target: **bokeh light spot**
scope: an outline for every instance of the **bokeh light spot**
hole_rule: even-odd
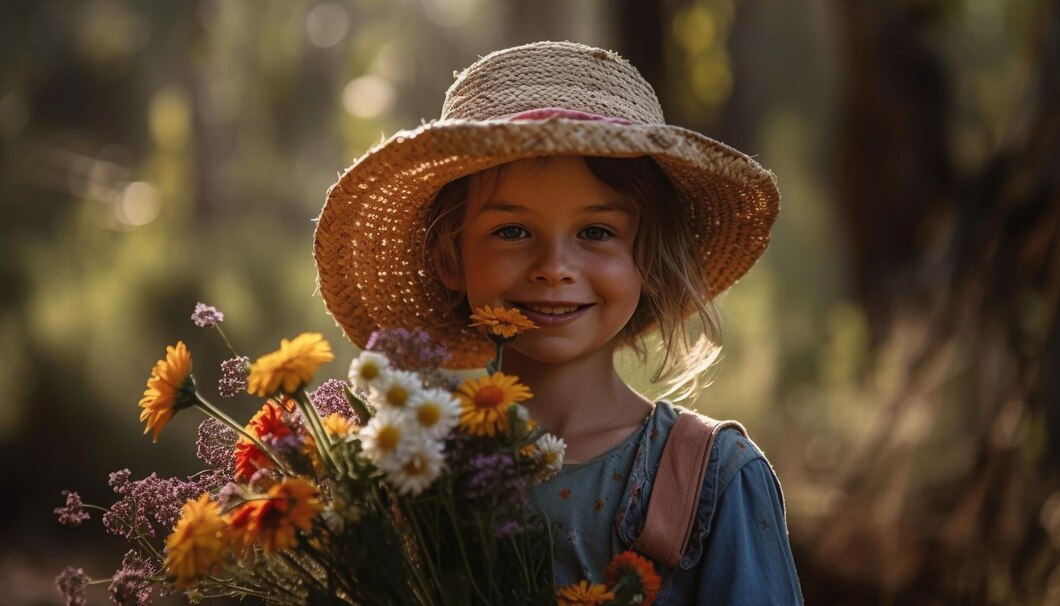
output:
[[[345,87],[342,94],[343,105],[347,112],[356,117],[368,119],[378,117],[390,108],[394,100],[395,94],[393,87],[387,80],[375,75],[366,75],[350,81]]]
[[[478,6],[477,0],[421,0],[426,17],[433,23],[441,27],[455,27],[464,24]]]
[[[157,218],[161,209],[161,202],[156,188],[147,182],[138,181],[128,184],[115,208],[116,217],[121,223],[131,226],[143,226]]]
[[[317,6],[310,10],[306,18],[306,33],[310,43],[319,48],[328,48],[334,46],[343,40],[349,31],[349,18],[344,7],[335,3],[325,3]]]

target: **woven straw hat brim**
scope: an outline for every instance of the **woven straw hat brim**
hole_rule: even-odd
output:
[[[621,157],[651,156],[672,181],[682,199],[687,216],[676,220],[692,221],[712,297],[727,289],[755,263],[768,246],[770,230],[779,210],[779,194],[773,174],[741,152],[695,132],[669,125],[620,124],[555,117],[537,121],[440,120],[409,131],[400,131],[356,161],[330,190],[316,228],[314,254],[318,271],[319,287],[327,308],[355,345],[364,348],[372,332],[380,328],[421,327],[445,344],[453,356],[450,368],[479,368],[495,353],[493,345],[469,325],[470,319],[446,314],[447,291],[435,274],[423,245],[431,202],[442,187],[454,179],[498,165],[529,157],[569,155]]]

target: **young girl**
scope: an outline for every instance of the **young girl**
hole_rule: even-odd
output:
[[[674,557],[661,557],[643,535],[660,520],[680,529],[682,520],[651,512],[655,504],[679,499],[669,478],[701,441],[675,429],[678,417],[694,414],[664,401],[653,403],[626,385],[614,369],[614,353],[627,346],[644,356],[646,335],[658,335],[661,360],[654,378],[689,391],[717,355],[718,327],[710,300],[742,276],[765,250],[780,198],[771,174],[745,155],[697,133],[665,124],[655,93],[632,66],[612,52],[571,43],[544,42],[503,50],[486,56],[460,74],[446,95],[441,119],[395,135],[357,161],[330,191],[318,224],[315,246],[321,292],[329,310],[355,344],[362,347],[376,328],[424,327],[450,348],[453,368],[481,368],[493,349],[467,326],[471,309],[486,305],[518,308],[538,326],[507,347],[502,369],[531,387],[530,416],[568,444],[562,472],[534,489],[534,502],[556,526],[556,584],[561,587],[583,579],[602,584],[606,565],[616,553],[632,548],[648,551],[664,581],[655,604],[800,604],[802,600],[788,541],[780,485],[761,451],[738,429],[721,430],[695,476],[685,536],[662,536]],[[697,332],[685,328],[690,316],[699,322]]]

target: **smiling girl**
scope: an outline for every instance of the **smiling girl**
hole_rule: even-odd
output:
[[[745,273],[764,251],[780,200],[772,175],[745,155],[697,133],[665,124],[654,92],[633,67],[613,53],[576,44],[548,42],[507,49],[486,56],[460,74],[448,92],[440,120],[398,134],[357,161],[332,188],[318,224],[315,247],[321,291],[330,312],[360,347],[377,328],[424,327],[451,349],[453,368],[480,368],[492,351],[466,325],[472,308],[516,307],[538,326],[507,347],[501,371],[521,377],[535,395],[526,403],[533,419],[567,442],[564,468],[555,478],[534,488],[534,501],[557,528],[556,583],[603,582],[604,568],[614,555],[633,547],[651,557],[664,580],[655,604],[799,604],[802,600],[788,541],[780,486],[768,462],[738,424],[719,426],[665,400],[652,402],[627,385],[615,370],[614,353],[629,346],[646,360],[645,336],[657,334],[661,343],[655,380],[689,392],[717,356],[719,330],[711,300]]]

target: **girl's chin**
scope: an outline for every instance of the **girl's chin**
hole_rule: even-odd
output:
[[[556,365],[579,361],[598,356],[604,357],[609,361],[613,360],[614,347],[609,344],[589,350],[579,347],[566,347],[562,344],[552,342],[530,343],[524,342],[520,344],[518,340],[505,348],[504,359],[521,364]]]

